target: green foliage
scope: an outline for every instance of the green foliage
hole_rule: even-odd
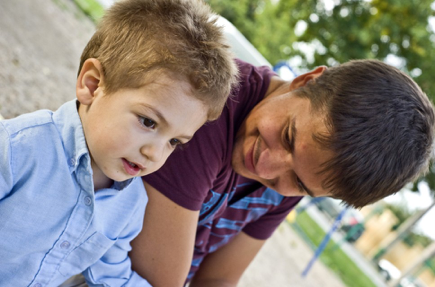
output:
[[[431,5],[433,0],[374,0],[370,1],[360,0],[348,0],[334,1],[337,5],[327,8],[324,1],[310,0],[301,1],[295,0],[207,0],[213,9],[235,25],[272,64],[297,56],[302,58],[301,69],[310,69],[319,65],[333,65],[353,59],[374,58],[383,60],[390,54],[405,59],[401,68],[406,72],[410,73],[423,89],[430,97],[435,98],[435,83],[432,79],[435,69],[434,65],[435,55],[432,51],[434,47],[435,36],[428,24],[428,18],[434,14]],[[314,53],[312,57],[306,54],[308,44],[314,44]],[[307,27],[298,35],[296,27]]]
[[[435,163],[433,162],[432,161],[431,166],[429,172],[424,176],[418,179],[414,184],[412,190],[418,192],[418,184],[422,181],[426,182],[428,185],[432,193],[433,194],[434,194],[435,188]]]
[[[95,23],[97,23],[100,18],[104,15],[104,9],[101,5],[97,0],[73,0],[76,4],[84,13],[88,15],[91,20]]]
[[[429,246],[430,243],[432,243],[432,239],[422,234],[417,233],[413,232],[410,232],[409,234],[405,236],[403,240],[405,244],[406,244],[411,247],[417,244],[422,246],[425,247]]]
[[[424,265],[428,267],[432,272],[434,275],[435,273],[435,258],[431,258],[427,260],[424,263]]]

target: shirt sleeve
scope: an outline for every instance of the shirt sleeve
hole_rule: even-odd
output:
[[[283,222],[286,217],[294,207],[298,204],[302,197],[285,197],[281,203],[275,208],[266,213],[257,220],[252,222],[248,224],[244,227],[243,232],[254,238],[261,240],[265,240],[269,238],[280,224]]]
[[[145,204],[141,204],[136,210],[134,215],[131,219],[130,222],[118,238],[115,244],[94,264],[88,268],[82,273],[86,280],[88,286],[100,286],[105,287],[112,286],[141,287],[149,287],[151,286],[146,279],[143,278],[131,269],[131,261],[127,253],[131,250],[130,242],[138,235],[142,228],[144,214],[145,212]]]
[[[0,123],[0,188],[0,200],[7,196],[11,191],[13,187],[13,178],[11,168],[11,145],[9,135],[1,122]]]

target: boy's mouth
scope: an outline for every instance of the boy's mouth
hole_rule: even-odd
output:
[[[124,158],[122,159],[125,171],[130,175],[133,176],[139,175],[138,174],[143,167],[138,165],[139,164],[134,163],[129,161]]]

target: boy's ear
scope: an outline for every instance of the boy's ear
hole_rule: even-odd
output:
[[[84,105],[88,105],[91,104],[94,98],[95,91],[102,86],[103,82],[103,70],[100,61],[94,58],[88,58],[83,64],[77,79],[76,88],[76,95],[79,102]]]
[[[311,71],[298,76],[291,82],[290,86],[290,90],[293,90],[303,86],[307,84],[309,81],[314,79],[318,77],[323,74],[323,72],[328,68],[325,66],[320,66],[315,69]]]

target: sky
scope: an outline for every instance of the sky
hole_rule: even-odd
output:
[[[116,0],[97,0],[102,6],[106,8],[112,5],[115,1]]]

